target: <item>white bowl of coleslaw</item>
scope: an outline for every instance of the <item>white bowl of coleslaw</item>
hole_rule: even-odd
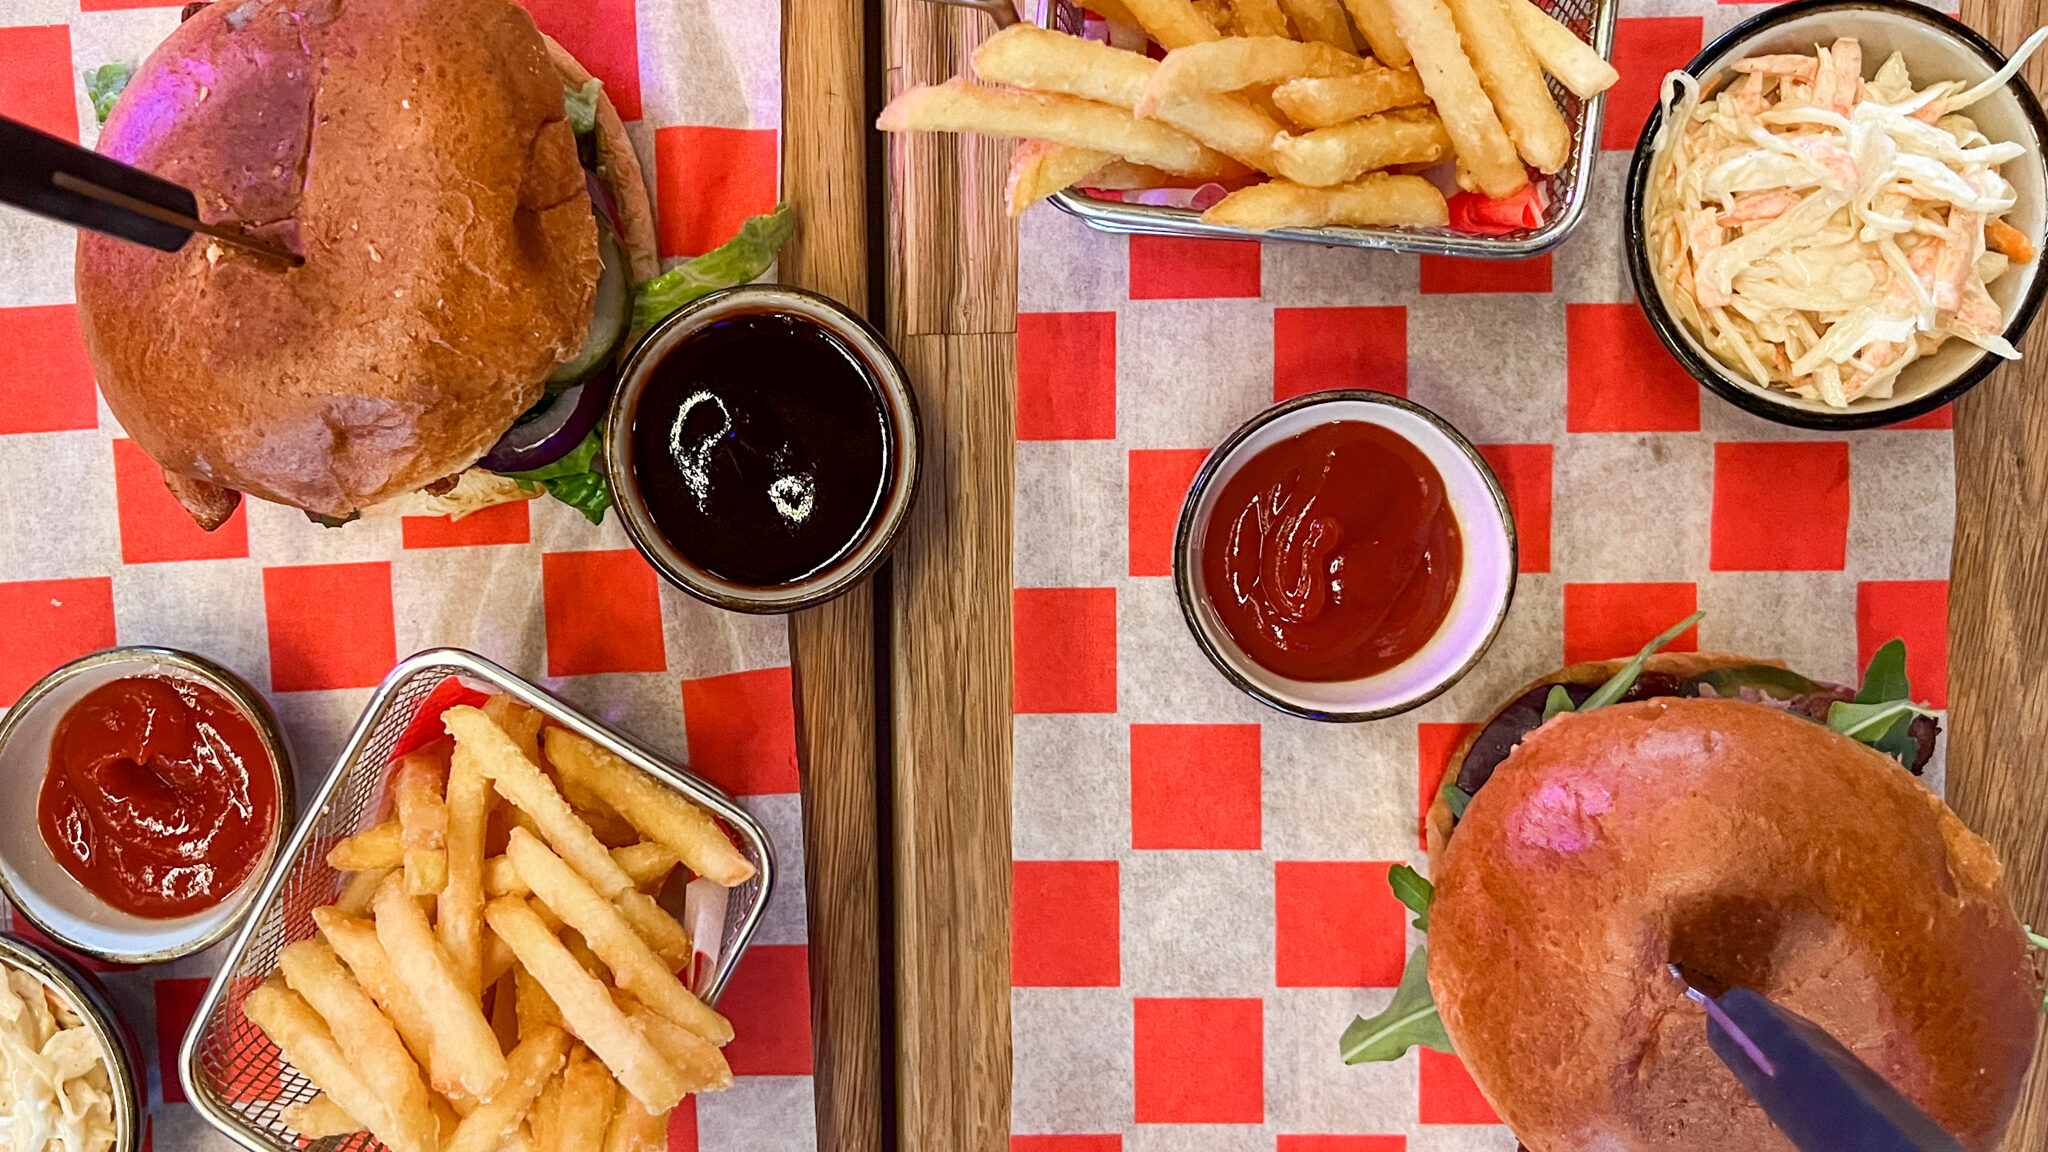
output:
[[[139,1050],[106,994],[90,976],[25,940],[0,932],[0,1133],[9,1152],[136,1152],[143,1138],[144,1112]]]
[[[1666,82],[1664,104],[1645,127],[1628,176],[1626,230],[1635,291],[1661,341],[1701,384],[1745,410],[1781,423],[1824,429],[1871,427],[1907,420],[1946,405],[2011,356],[2048,290],[2041,272],[2048,124],[2038,100],[1990,42],[1953,19],[1906,0],[1799,0],[1742,22]]]

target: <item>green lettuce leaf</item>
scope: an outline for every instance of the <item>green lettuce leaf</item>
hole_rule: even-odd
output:
[[[602,444],[598,429],[593,429],[569,454],[541,468],[520,472],[501,473],[529,490],[540,488],[556,499],[579,510],[594,524],[599,524],[614,500],[600,456]]]
[[[1542,720],[1546,723],[1560,713],[1571,712],[1576,710],[1565,684],[1552,685],[1551,691],[1547,694],[1545,707]]]
[[[1447,1053],[1454,1051],[1437,1010],[1427,978],[1427,945],[1417,947],[1407,962],[1400,982],[1387,1009],[1372,1018],[1358,1017],[1343,1033],[1339,1050],[1346,1064],[1390,1061],[1403,1056],[1411,1047],[1420,1046]]]
[[[1461,819],[1473,798],[1472,794],[1465,791],[1453,782],[1446,780],[1439,792],[1445,801],[1454,819]]]
[[[1829,707],[1827,725],[1836,731],[1868,744],[1877,745],[1900,723],[1908,723],[1914,715],[1937,715],[1933,710],[1923,708],[1906,699],[1872,703],[1836,702]]]
[[[1854,702],[1864,704],[1879,703],[1909,699],[1911,692],[1906,670],[1906,648],[1902,639],[1894,638],[1883,645],[1874,653],[1864,672],[1862,684]]]
[[[603,88],[602,80],[592,78],[579,89],[564,85],[564,99],[566,115],[574,133],[578,136],[587,135],[594,131],[598,104]]]
[[[84,73],[84,81],[99,124],[104,124],[116,100],[132,78],[136,68],[133,64],[117,62],[105,64]]]
[[[784,203],[770,213],[747,219],[736,236],[719,247],[636,287],[632,323],[634,330],[645,330],[686,305],[712,292],[750,282],[766,271],[796,226],[792,209]]]
[[[1390,868],[1388,877],[1390,887],[1397,899],[1418,916],[1413,922],[1415,928],[1428,932],[1429,909],[1433,901],[1434,892],[1433,885],[1413,868],[1405,864],[1396,864]]]
[[[1654,638],[1639,651],[1631,661],[1607,681],[1575,710],[1583,712],[1593,710],[1616,703],[1632,688],[1646,665],[1648,658],[1701,620],[1704,615],[1704,611],[1696,611]]]

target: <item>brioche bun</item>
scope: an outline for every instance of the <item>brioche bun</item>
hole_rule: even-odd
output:
[[[1434,857],[1428,976],[1449,1037],[1487,1099],[1531,1152],[1792,1152],[1788,1142],[1709,1049],[1705,1021],[1665,968],[1677,962],[1711,991],[1747,986],[1826,1028],[1971,1150],[1989,1152],[2002,1136],[2023,1085],[2041,1014],[2040,988],[1992,850],[1891,758],[1799,715],[1734,699],[1658,698],[1561,716],[1527,736],[1478,793]],[[1665,657],[1665,669],[1728,657]]]
[[[563,103],[564,70],[523,8],[498,0],[218,0],[183,22],[141,66],[103,128],[99,150],[194,190],[202,219],[234,224],[304,255],[296,269],[199,238],[170,254],[81,231],[76,262],[77,299],[88,350],[108,406],[130,436],[189,491],[234,490],[338,518],[463,471],[542,397],[545,376],[579,351],[587,335],[600,267],[595,219]],[[612,189],[624,215],[651,220],[636,164]],[[624,129],[606,107],[598,149],[617,160]],[[637,257],[652,251],[650,230],[621,237]]]

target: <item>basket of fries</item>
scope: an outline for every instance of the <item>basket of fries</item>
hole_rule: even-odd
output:
[[[1036,0],[1038,23],[1007,26],[975,51],[972,76],[903,92],[884,110],[878,125],[886,131],[951,131],[1020,138],[1006,192],[1012,216],[1043,198],[1107,232],[1264,239],[1507,259],[1535,255],[1560,244],[1583,216],[1599,140],[1605,90],[1618,78],[1608,61],[1618,0],[1082,0]]]
[[[377,690],[262,891],[184,1038],[180,1070],[189,1096],[207,1120],[250,1152],[388,1148],[396,1152],[663,1151],[668,1112],[684,1095],[731,1085],[721,1048],[733,1031],[714,1006],[755,930],[775,879],[771,847],[759,823],[714,786],[479,656],[456,649],[434,649],[400,663]]]

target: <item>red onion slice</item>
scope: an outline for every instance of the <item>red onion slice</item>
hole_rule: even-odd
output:
[[[609,370],[554,397],[536,418],[514,425],[476,465],[487,470],[502,473],[528,472],[554,462],[575,449],[602,418],[617,380],[615,371]]]

